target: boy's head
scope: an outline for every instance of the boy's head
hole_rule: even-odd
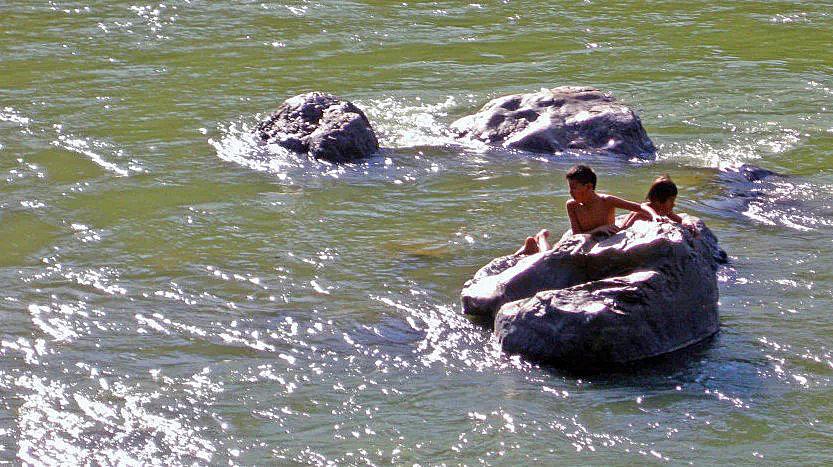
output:
[[[568,181],[575,181],[585,185],[590,183],[595,191],[597,180],[597,176],[590,167],[583,165],[576,165],[569,169],[565,176]]]
[[[647,196],[648,201],[660,204],[667,202],[669,199],[674,198],[678,195],[678,188],[668,175],[663,175],[654,180],[648,191]]]
[[[596,175],[590,167],[583,165],[575,165],[566,173],[566,177],[569,187],[569,192],[572,198],[579,202],[585,202],[590,194],[595,190],[597,179]]]

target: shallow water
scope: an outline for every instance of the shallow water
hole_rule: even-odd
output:
[[[833,263],[830,258],[833,197],[833,56],[829,54],[833,12],[830,2],[653,2],[504,2],[165,2],[0,2],[3,38],[0,44],[0,312],[0,459],[18,463],[363,463],[509,464],[558,461],[590,463],[829,463],[833,441],[833,350]],[[653,176],[668,172],[681,187],[680,210],[705,218],[733,260],[720,273],[722,331],[705,345],[637,370],[577,376],[501,355],[487,329],[460,316],[460,286],[487,260],[516,248],[521,237],[542,228],[566,230],[564,170],[579,160],[593,164],[600,176],[600,190],[639,200]],[[496,96],[564,84],[589,84],[609,91],[638,110],[659,151],[657,163],[629,162],[578,155],[544,156],[460,145],[444,134],[445,125]],[[365,163],[335,166],[254,148],[247,131],[286,97],[315,88],[337,93],[365,108],[386,149]],[[740,184],[717,170],[747,162],[786,174],[766,184]]]

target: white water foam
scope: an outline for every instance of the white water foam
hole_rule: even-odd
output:
[[[833,187],[804,182],[795,183],[789,180],[782,180],[772,181],[766,180],[764,184],[755,187],[752,191],[753,197],[742,214],[755,221],[769,226],[781,226],[800,231],[826,230],[833,227],[833,212],[827,202],[833,194]]]
[[[219,137],[208,139],[208,143],[213,146],[220,159],[257,171],[271,174],[287,184],[294,184],[302,180],[306,182],[323,177],[333,179],[356,177],[362,180],[373,179],[388,180],[396,184],[412,183],[425,174],[435,173],[441,170],[440,162],[424,157],[421,151],[396,157],[388,151],[391,143],[404,145],[421,144],[448,142],[445,137],[436,133],[439,126],[428,114],[414,117],[415,121],[422,121],[422,130],[407,134],[408,125],[374,122],[374,126],[388,128],[388,133],[380,135],[382,150],[370,158],[355,162],[336,164],[327,161],[315,159],[307,155],[294,153],[276,144],[264,144],[256,134],[255,128],[263,116],[258,114],[250,117],[242,116],[235,121],[218,125]],[[392,110],[392,121],[402,112]],[[373,107],[378,112],[380,107]]]
[[[30,134],[38,133],[43,134],[48,138],[52,138],[51,134],[54,130],[55,136],[51,143],[54,146],[77,153],[86,157],[97,165],[120,176],[129,176],[132,171],[138,173],[146,171],[134,160],[130,160],[128,166],[124,167],[109,160],[110,156],[122,159],[126,157],[124,150],[115,148],[111,144],[91,138],[63,133],[63,125],[57,124],[53,125],[49,128],[35,122],[30,118],[25,116],[12,107],[5,107],[0,112],[0,122],[9,122],[14,123],[21,127],[21,131]]]
[[[449,110],[457,107],[458,103],[453,96],[448,96],[445,101],[433,104],[423,102],[421,98],[417,97],[412,100],[391,97],[357,102],[358,106],[364,110],[379,136],[380,144],[385,147],[398,148],[406,148],[422,146],[437,146],[458,145],[462,144],[448,130],[447,119]]]
[[[657,155],[657,161],[676,161],[680,160],[695,166],[722,169],[728,167],[756,161],[767,155],[783,153],[796,147],[801,139],[801,134],[798,130],[778,126],[774,121],[749,126],[745,128],[739,128],[733,124],[725,123],[724,128],[733,133],[726,144],[716,144],[699,139],[692,142],[674,142],[660,145]]]
[[[276,144],[262,144],[255,132],[256,121],[260,121],[262,115],[255,115],[255,122],[242,116],[236,121],[217,127],[222,135],[217,139],[209,138],[208,143],[214,147],[219,158],[259,172],[264,172],[276,175],[281,181],[293,182],[295,176],[308,175],[338,178],[353,164],[336,165],[325,161],[314,159],[305,155],[299,155]]]
[[[7,122],[15,123],[22,127],[29,125],[32,120],[27,117],[23,116],[17,111],[11,107],[5,107],[2,109],[0,109],[0,121]]]
[[[74,152],[85,156],[93,162],[103,168],[120,176],[129,176],[131,169],[138,172],[143,171],[138,167],[134,167],[124,168],[107,160],[100,154],[92,149],[108,149],[114,152],[118,156],[123,157],[123,150],[113,150],[105,143],[87,138],[81,138],[70,135],[59,134],[56,140],[52,142],[54,146]]]

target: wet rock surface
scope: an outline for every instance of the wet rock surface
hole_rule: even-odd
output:
[[[378,140],[373,129],[364,113],[352,103],[332,95],[319,92],[312,92],[293,97],[287,100],[271,115],[257,126],[256,132],[264,142],[277,144],[294,152],[333,162],[347,162],[367,157],[379,150]]]
[[[722,166],[715,180],[722,190],[721,196],[703,202],[714,214],[751,221],[764,225],[800,231],[830,230],[833,226],[833,208],[829,202],[831,190],[823,184],[819,185],[806,177],[784,174],[748,164]]]
[[[687,218],[690,228],[675,224],[639,221],[631,228],[598,242],[583,236],[567,236],[549,251],[521,258],[509,257],[498,258],[483,268],[466,285],[462,293],[464,310],[467,314],[494,316],[494,331],[504,351],[564,366],[629,362],[668,353],[706,339],[719,330],[717,271],[719,263],[726,257],[710,230],[697,218]]]
[[[742,179],[752,183],[763,180],[766,178],[774,176],[779,177],[783,177],[783,176],[773,171],[760,167],[749,164],[742,164],[735,166],[729,166],[721,169],[721,172],[730,178]]]
[[[590,87],[563,86],[534,93],[503,96],[490,101],[478,113],[464,117],[452,123],[451,130],[459,136],[505,147],[536,152],[554,153],[571,150],[602,151],[630,157],[650,158],[654,156],[655,147],[645,131],[638,116],[628,107],[617,102],[611,95]]]
[[[756,166],[748,164],[740,164],[721,168],[718,174],[718,180],[725,189],[728,198],[734,198],[746,201],[764,196],[777,190],[776,183],[788,179],[784,175]]]

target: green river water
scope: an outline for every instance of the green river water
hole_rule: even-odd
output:
[[[833,461],[833,5],[828,1],[481,1],[292,1],[288,2],[171,0],[163,3],[0,0],[0,460],[16,464],[448,464],[827,464]],[[628,371],[575,375],[501,354],[489,330],[463,317],[458,297],[463,283],[489,259],[513,251],[524,237],[544,227],[559,233],[567,228],[565,169],[579,161],[591,164],[600,175],[599,190],[639,201],[653,177],[668,172],[680,187],[679,210],[701,217],[713,229],[732,261],[719,271],[721,333],[684,355]],[[596,86],[635,108],[658,149],[657,162],[640,162],[573,154],[548,156],[461,145],[445,133],[448,123],[500,95],[568,84]],[[310,90],[332,91],[366,110],[384,149],[366,162],[338,167],[280,153],[265,155],[249,135],[253,126],[286,98]],[[787,175],[768,185],[730,184],[719,170],[748,162]]]

